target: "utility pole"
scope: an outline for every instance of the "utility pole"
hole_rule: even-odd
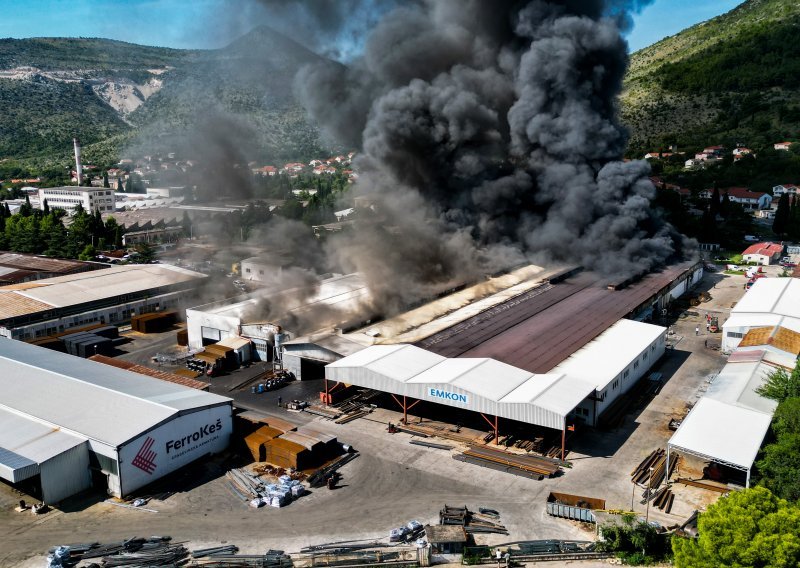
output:
[[[646,512],[646,523],[649,523],[649,511],[651,496],[652,482],[652,478],[654,467],[650,466],[649,470],[648,485],[648,489],[646,499],[646,505],[647,503]]]

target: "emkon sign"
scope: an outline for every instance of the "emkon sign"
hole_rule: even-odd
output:
[[[455,393],[431,387],[428,390],[428,395],[433,398],[442,399],[458,403],[468,404],[468,396],[464,394]]]
[[[227,448],[232,430],[231,406],[227,404],[177,417],[157,428],[144,434],[121,448],[119,452],[119,471],[121,493],[125,495],[209,453],[218,453]]]

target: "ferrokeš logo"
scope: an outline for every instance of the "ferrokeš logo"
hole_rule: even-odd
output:
[[[197,431],[193,433],[178,439],[168,441],[165,446],[167,455],[174,450],[180,449],[192,442],[196,442],[211,435],[216,432],[222,430],[222,424],[221,419],[217,419],[216,423],[208,424],[199,428]]]
[[[155,459],[157,454],[151,449],[155,440],[148,436],[132,461],[132,465],[144,471],[149,474],[152,474],[156,467]]]

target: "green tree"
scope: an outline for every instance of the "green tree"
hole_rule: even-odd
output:
[[[761,458],[756,464],[760,484],[772,491],[775,495],[793,502],[800,500],[800,433],[780,434],[775,442],[765,446]]]
[[[711,505],[706,512],[700,514],[698,521],[699,538],[695,539],[683,538],[672,538],[675,568],[765,567],[788,568],[800,565],[800,508],[776,496],[765,487],[754,488],[734,492]]]
[[[789,226],[790,216],[790,210],[791,206],[788,193],[784,191],[779,200],[772,227],[774,232],[779,235],[785,234]]]
[[[50,210],[49,205],[47,199],[45,199],[44,198],[42,207],[43,213],[44,216],[48,216],[50,212]]]
[[[764,384],[757,388],[756,392],[762,396],[776,401],[780,403],[790,398],[796,398],[800,397],[800,362],[791,373],[781,368],[775,370],[769,373]]]
[[[800,398],[788,398],[778,405],[773,416],[772,427],[773,432],[778,436],[786,434],[800,434]]]
[[[88,261],[93,260],[97,253],[95,247],[91,244],[87,244],[82,251],[78,256],[78,260]]]
[[[103,187],[106,188],[110,188],[108,173],[109,172],[105,171],[103,173]]]

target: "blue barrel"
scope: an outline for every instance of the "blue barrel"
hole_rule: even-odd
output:
[[[263,383],[262,384],[258,384],[258,393],[263,393],[265,389],[265,387]]]

